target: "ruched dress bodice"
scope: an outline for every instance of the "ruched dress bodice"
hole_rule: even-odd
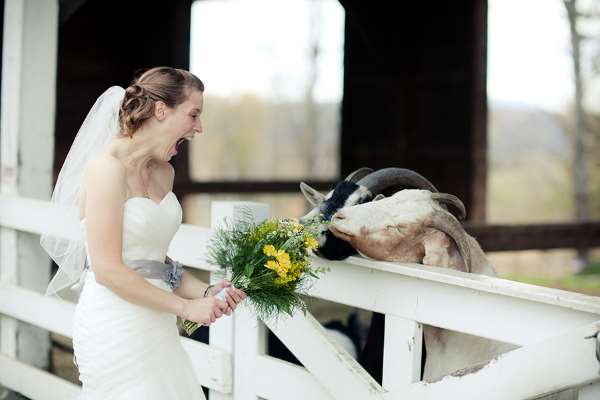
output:
[[[182,209],[174,193],[170,190],[159,203],[151,199],[143,197],[133,197],[124,202],[122,244],[122,257],[125,264],[129,261],[137,259],[149,259],[164,262],[170,242],[182,223]],[[86,236],[85,217],[81,222],[88,261],[91,265],[93,261],[90,255]]]

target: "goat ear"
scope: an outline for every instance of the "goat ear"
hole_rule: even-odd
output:
[[[325,199],[325,195],[324,195],[304,182],[300,182],[300,189],[302,193],[305,197],[308,202],[314,207],[315,207],[322,203]]]

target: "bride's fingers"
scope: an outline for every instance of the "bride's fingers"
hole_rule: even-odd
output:
[[[226,302],[219,299],[216,299],[216,306],[221,310],[219,311],[224,312],[229,306]]]
[[[241,302],[244,298],[245,296],[241,290],[237,289],[236,288],[232,294],[233,297],[236,302],[237,303]]]
[[[231,290],[228,290],[228,294],[234,302],[235,304],[239,303],[239,295],[237,294],[238,290],[239,289],[235,289]]]
[[[226,297],[226,298],[228,305],[231,310],[234,310],[236,305],[236,303],[235,301],[229,292],[229,290],[226,296]]]

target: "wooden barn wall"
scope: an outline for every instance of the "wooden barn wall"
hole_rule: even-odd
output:
[[[456,2],[433,2],[375,3],[356,0],[340,0],[346,11],[344,94],[342,105],[341,168],[343,175],[361,166],[376,168],[395,166],[413,169],[421,173],[436,185],[439,190],[455,194],[464,201],[472,221],[482,220],[485,214],[486,158],[486,62],[487,0],[467,0]]]
[[[71,15],[60,14],[63,20],[59,29],[59,47],[58,51],[55,168],[55,179],[77,131],[95,100],[104,90],[113,85],[128,86],[137,69],[165,65],[189,69],[191,0],[164,1],[150,0],[146,1],[138,0],[119,1],[115,0],[89,0],[81,3]],[[187,155],[185,151],[172,160],[177,170],[177,181],[187,181]],[[62,1],[61,14],[69,8],[63,4],[73,2]]]

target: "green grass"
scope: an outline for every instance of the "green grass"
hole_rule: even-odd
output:
[[[587,267],[580,275],[596,275],[600,276],[600,261],[595,261],[590,263]]]
[[[506,279],[542,286],[582,293],[595,296],[600,296],[600,263],[592,265],[596,272],[585,271],[585,273],[576,275],[569,275],[554,277],[547,277],[537,276],[521,273],[508,274],[500,277]]]

